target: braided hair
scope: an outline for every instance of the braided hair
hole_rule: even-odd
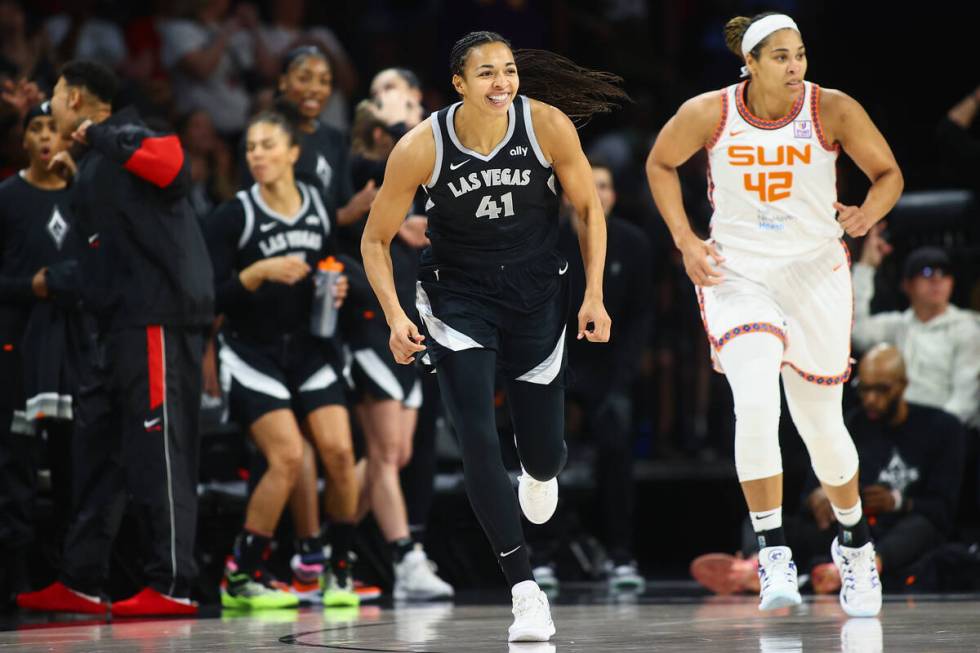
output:
[[[623,78],[612,73],[592,70],[581,66],[565,57],[546,50],[530,49],[514,50],[514,58],[520,77],[520,89],[527,96],[556,107],[564,113],[579,126],[585,125],[595,114],[608,113],[630,99],[628,94],[620,87]],[[511,48],[510,42],[498,33],[486,31],[469,32],[456,42],[450,53],[450,69],[453,74],[463,77],[467,57],[473,48],[492,43],[501,43]]]

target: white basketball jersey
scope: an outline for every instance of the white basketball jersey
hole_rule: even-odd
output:
[[[751,114],[745,100],[747,81],[727,87],[724,92],[722,118],[713,139],[709,144],[708,195],[714,209],[711,221],[711,237],[721,245],[770,256],[794,256],[814,251],[831,240],[841,238],[843,231],[837,221],[833,204],[837,199],[835,166],[839,148],[826,142],[819,119],[819,86],[804,82],[804,91],[786,116],[774,121],[761,119]]]

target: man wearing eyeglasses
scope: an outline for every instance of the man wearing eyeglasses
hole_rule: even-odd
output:
[[[861,456],[860,484],[863,506],[874,534],[879,571],[885,574],[885,583],[903,577],[902,571],[942,543],[953,528],[964,465],[964,429],[953,416],[942,411],[906,400],[908,379],[902,356],[895,347],[881,344],[872,348],[861,360],[857,383],[861,406],[848,416],[847,425]],[[818,485],[806,500],[818,529],[828,529],[834,519],[830,504]],[[841,580],[833,564],[825,564],[812,569],[812,582],[817,593],[837,591]],[[808,485],[817,485],[815,477]]]
[[[980,319],[975,312],[958,308],[950,303],[954,283],[950,258],[941,248],[922,247],[913,251],[904,262],[902,288],[910,300],[910,307],[902,312],[894,311],[871,314],[870,306],[874,295],[874,272],[891,248],[881,235],[881,228],[877,227],[868,234],[859,262],[853,267],[854,313],[853,343],[860,350],[865,350],[877,343],[886,342],[895,345],[904,357],[908,372],[908,386],[904,398],[910,402],[940,408],[956,416],[965,424],[975,428],[980,426]]]

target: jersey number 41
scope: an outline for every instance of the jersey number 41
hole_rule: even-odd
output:
[[[497,202],[492,199],[490,195],[483,195],[474,217],[481,218],[496,219],[501,217],[501,212],[504,217],[510,217],[514,215],[513,200],[511,191],[500,196],[500,201],[503,205],[502,211]]]

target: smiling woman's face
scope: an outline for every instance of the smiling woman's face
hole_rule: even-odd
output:
[[[453,84],[457,91],[468,104],[492,115],[505,114],[519,89],[519,78],[512,51],[505,43],[495,42],[474,47],[468,52],[462,76],[453,75]]]

